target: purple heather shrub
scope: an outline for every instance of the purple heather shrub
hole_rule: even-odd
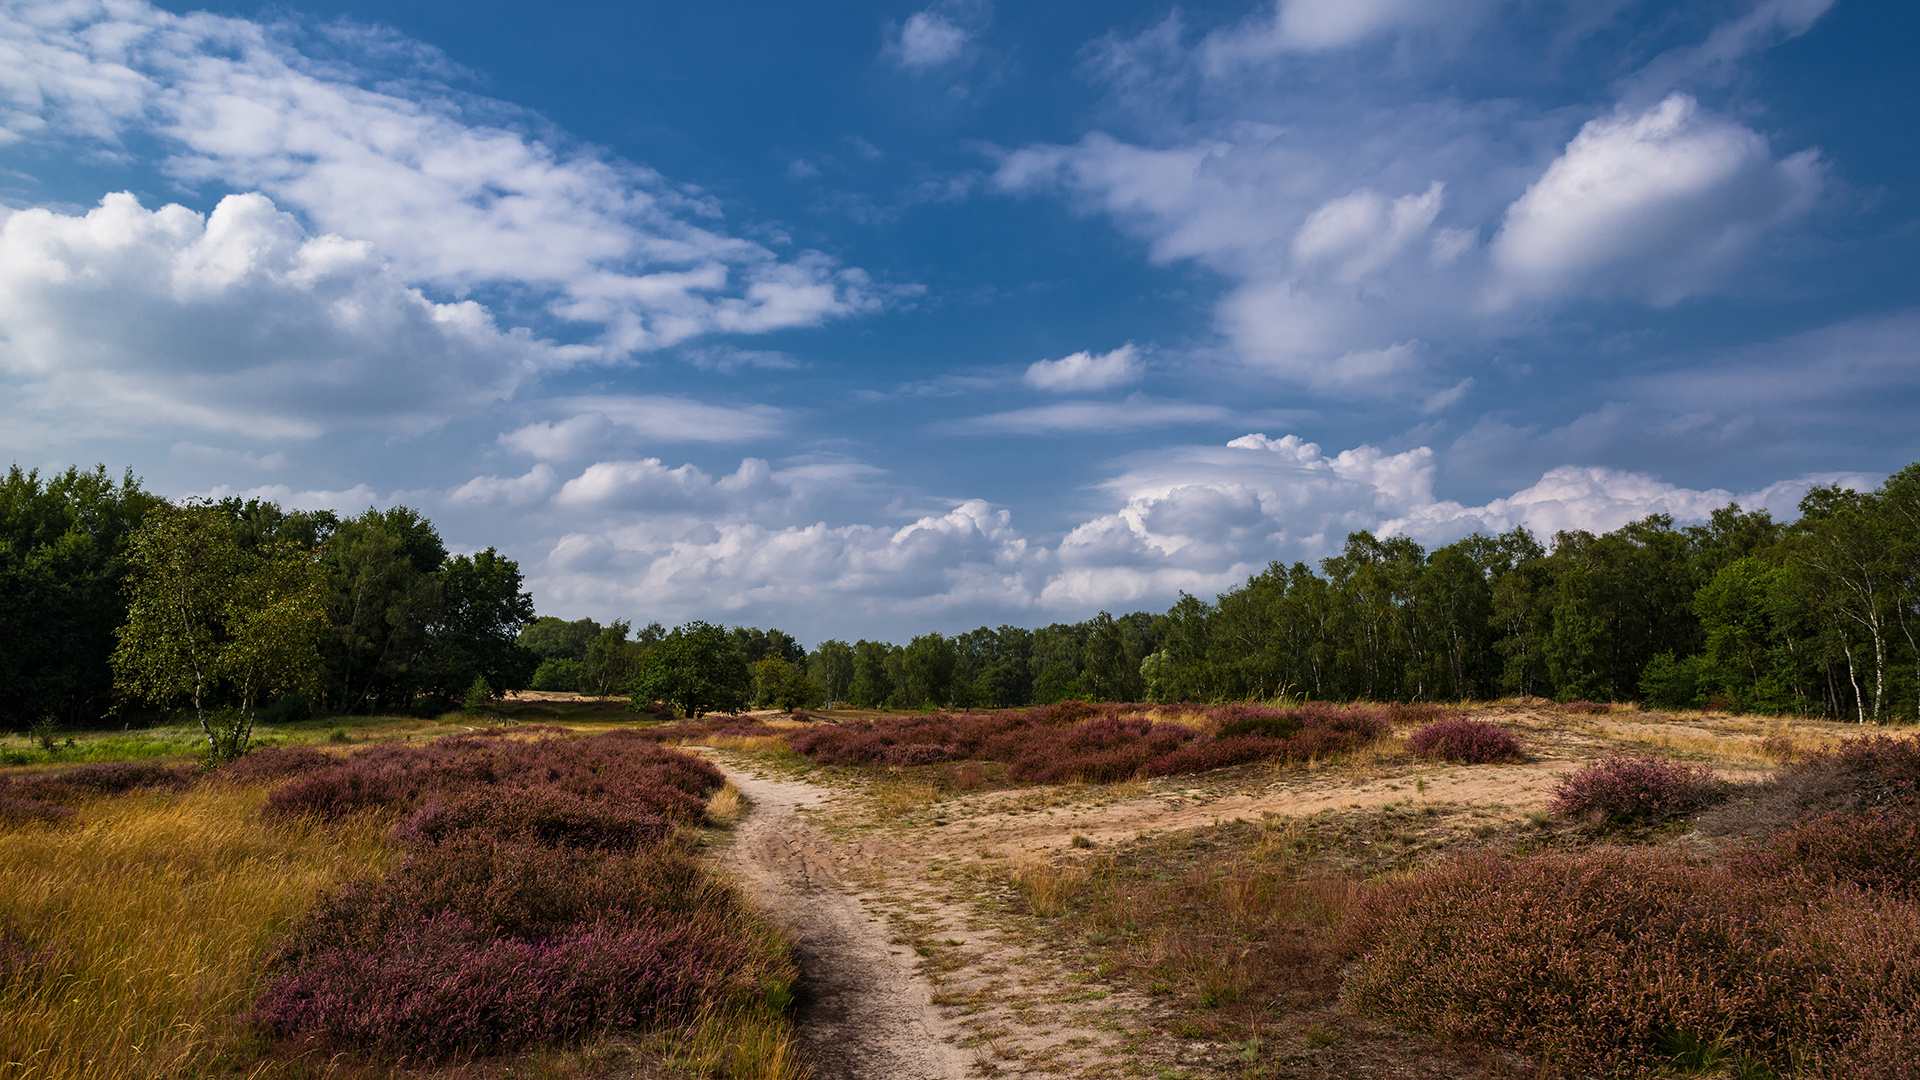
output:
[[[602,736],[590,738],[544,738],[531,741],[483,740],[458,735],[424,744],[388,744],[373,746],[297,776],[271,792],[265,812],[280,817],[310,815],[330,820],[369,810],[405,811],[419,807],[431,799],[482,785],[510,788],[546,787],[621,804],[675,821],[695,821],[704,810],[706,796],[724,784],[724,776],[707,762],[643,739]]]
[[[192,765],[167,765],[153,761],[91,763],[57,772],[37,774],[16,780],[8,789],[9,797],[69,805],[89,798],[141,790],[173,792],[186,789],[196,783],[197,773]]]
[[[557,789],[536,787],[464,792],[430,800],[396,825],[395,836],[403,845],[416,848],[463,836],[484,836],[556,847],[629,851],[664,838],[671,830],[671,824],[661,816],[603,800],[587,798]]]
[[[932,744],[903,744],[889,747],[882,756],[882,760],[885,764],[905,767],[925,765],[944,761],[950,758],[950,752],[943,746]]]
[[[1182,720],[1153,720],[1148,713],[1171,711],[1165,706],[1071,703],[1024,710],[926,714],[789,731],[789,744],[798,752],[826,765],[898,765],[946,760],[1006,762],[1010,779],[1027,782],[1110,782],[1134,777],[1190,773],[1257,761],[1301,761],[1349,752],[1390,732],[1390,721],[1380,707],[1315,705],[1282,708],[1245,704],[1181,707]]]
[[[1513,858],[1489,854],[1460,858],[1422,874],[1375,887],[1362,899],[1342,931],[1342,949],[1356,960],[1343,990],[1350,1004],[1455,1042],[1533,1054],[1555,1073],[1617,1077],[1663,1074],[1677,1039],[1720,1044],[1730,1063],[1757,1074],[1844,1075],[1876,1080],[1910,1077],[1920,1042],[1920,904],[1801,877],[1767,882],[1661,851],[1605,848]]]
[[[0,825],[13,824],[32,824],[55,825],[71,821],[77,812],[70,807],[37,799],[29,799],[0,795]]]
[[[1408,747],[1416,756],[1427,759],[1474,764],[1522,761],[1524,757],[1518,736],[1505,726],[1462,718],[1441,720],[1420,728],[1409,736]]]
[[[1908,810],[1875,809],[1860,811],[1839,811],[1813,816],[1736,857],[1732,865],[1741,873],[1765,880],[1799,875],[1830,882],[1842,882],[1873,891],[1897,895],[1920,902],[1920,815]]]
[[[1407,727],[1429,724],[1446,718],[1450,712],[1443,706],[1428,702],[1401,702],[1387,704],[1382,707],[1387,715],[1388,720],[1396,727]]]
[[[365,807],[408,811],[394,831],[407,850],[385,878],[353,880],[324,895],[275,945],[256,1007],[257,1021],[274,1037],[320,1047],[426,1060],[580,1036],[598,1029],[670,1023],[754,995],[782,996],[795,977],[790,957],[728,886],[709,874],[691,841],[674,837],[673,823],[695,820],[724,778],[709,764],[640,737],[520,740],[456,738],[421,746],[373,747],[292,779],[268,797],[274,813],[334,815]]]
[[[1555,786],[1552,810],[1568,817],[1595,817],[1608,821],[1655,821],[1700,810],[1726,798],[1731,787],[1707,769],[1647,756],[1616,755],[1561,778]]]
[[[500,936],[452,912],[397,926],[367,947],[326,952],[300,968],[270,976],[258,1000],[256,1016],[267,1032],[285,1039],[385,1056],[435,1060],[462,1051],[505,1049],[534,1042],[566,1040],[606,1027],[635,1027],[689,1019],[707,1005],[765,991],[767,983],[792,978],[769,961],[762,945],[725,918],[707,914],[669,921],[585,920],[538,940]]]
[[[244,784],[279,782],[297,775],[337,764],[341,759],[310,746],[296,745],[292,746],[260,748],[222,766],[212,775],[223,783]]]

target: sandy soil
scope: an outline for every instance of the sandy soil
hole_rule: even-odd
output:
[[[798,1005],[799,1028],[821,1080],[945,1080],[966,1076],[971,1056],[957,1046],[958,1029],[944,1020],[931,1002],[932,990],[912,950],[892,943],[887,925],[868,910],[860,892],[841,875],[852,865],[871,865],[871,857],[856,845],[837,845],[802,815],[828,799],[829,793],[812,785],[755,776],[729,766],[727,775],[753,805],[727,855],[761,909],[794,934],[802,976]]]

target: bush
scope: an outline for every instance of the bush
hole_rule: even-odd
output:
[[[1611,712],[1611,706],[1607,704],[1584,700],[1574,700],[1560,703],[1554,706],[1561,711],[1570,713],[1592,715],[1605,714]]]
[[[1840,811],[1811,817],[1738,858],[1735,864],[1741,872],[1760,878],[1785,878],[1798,874],[1829,882],[1841,882],[1872,891],[1897,895],[1910,900],[1920,900],[1920,815],[1883,809],[1864,811]]]
[[[215,777],[225,783],[254,783],[277,782],[314,770],[337,765],[340,759],[312,747],[297,745],[256,749],[217,770]]]
[[[1612,1076],[1663,1074],[1686,1049],[1740,1075],[1845,1075],[1874,1080],[1910,1077],[1920,1036],[1920,905],[1808,881],[1760,882],[1661,851],[1601,849],[1512,859],[1489,855],[1458,859],[1435,870],[1376,888],[1365,897],[1343,931],[1344,952],[1358,961],[1344,986],[1349,1003],[1452,1041],[1537,1055],[1555,1072]]]
[[[1920,736],[1898,737],[1875,735],[1845,740],[1836,747],[1803,755],[1789,742],[1770,743],[1775,754],[1793,752],[1798,758],[1772,778],[1743,792],[1741,798],[1702,817],[1699,828],[1712,835],[1742,835],[1762,837],[1790,828],[1803,819],[1829,813],[1883,809],[1920,810]]]
[[[1518,736],[1509,729],[1495,724],[1465,719],[1449,719],[1430,724],[1417,730],[1408,737],[1409,750],[1421,758],[1473,764],[1522,761],[1524,757]]]
[[[696,820],[724,777],[709,764],[626,732],[594,738],[523,741],[453,737],[425,746],[381,745],[301,774],[268,796],[271,814],[333,817],[363,809],[406,810],[394,833],[407,850],[387,878],[354,881],[324,896],[276,945],[256,1006],[256,1019],[270,1035],[320,1047],[426,1060],[583,1036],[605,1028],[680,1023],[747,1003],[786,1000],[796,974],[785,947],[703,863],[695,844],[674,839],[673,822]]]
[[[135,790],[180,791],[195,784],[197,774],[193,766],[170,766],[151,761],[123,761],[86,764],[59,772],[39,774],[15,781],[7,788],[13,798],[36,800],[66,805],[99,796],[119,794]]]
[[[1689,766],[1652,757],[1617,755],[1561,778],[1555,786],[1552,810],[1570,817],[1595,817],[1612,823],[1656,821],[1699,810],[1725,799],[1730,786],[1705,768]]]

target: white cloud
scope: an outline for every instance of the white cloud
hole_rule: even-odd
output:
[[[1127,430],[1187,423],[1224,422],[1235,414],[1222,407],[1197,403],[1155,400],[1136,394],[1121,402],[1075,401],[1007,411],[953,421],[934,426],[938,432],[967,435],[1009,434],[1030,435],[1063,435]]]
[[[634,443],[647,444],[700,442],[719,443],[751,441],[779,436],[787,428],[784,411],[764,404],[739,407],[714,405],[679,397],[638,395],[602,395],[551,399],[544,405],[565,415],[562,420],[531,423],[499,437],[502,445],[545,461],[576,460],[612,449],[630,448]]]
[[[1270,15],[1213,35],[1205,45],[1209,66],[1217,70],[1231,64],[1263,61],[1283,52],[1325,50],[1352,46],[1389,31],[1431,27],[1469,26],[1496,5],[1496,0],[1276,0]]]
[[[1331,267],[1334,280],[1351,284],[1384,268],[1411,244],[1425,236],[1440,211],[1444,185],[1435,180],[1423,195],[1404,195],[1389,202],[1385,197],[1366,188],[1329,201],[1308,216],[1293,239],[1292,252],[1296,264],[1323,264]]]
[[[961,55],[970,39],[970,33],[941,13],[930,9],[913,14],[904,22],[895,46],[898,62],[906,68],[925,69],[946,65]]]
[[[1138,349],[1130,342],[1109,352],[1097,355],[1085,350],[1054,360],[1038,360],[1027,368],[1023,381],[1036,388],[1058,392],[1096,391],[1137,381],[1144,373]]]
[[[1803,151],[1776,162],[1764,138],[1744,126],[1709,114],[1687,95],[1673,94],[1646,112],[1614,115],[1588,122],[1544,173],[1510,208],[1490,251],[1498,276],[1492,295],[1496,303],[1510,303],[1516,296],[1588,291],[1642,293],[1656,303],[1668,304],[1711,287],[1752,249],[1763,231],[1809,208],[1822,187],[1822,170],[1815,151]]]
[[[545,293],[555,316],[605,326],[604,347],[614,354],[657,348],[710,332],[752,332],[803,326],[876,308],[887,292],[815,252],[783,260],[765,246],[720,232],[716,204],[650,170],[528,132],[540,122],[502,104],[453,92],[435,81],[448,66],[423,47],[401,49],[381,35],[335,27],[331,36],[351,54],[390,64],[397,53],[412,63],[400,75],[302,56],[274,27],[202,13],[176,16],[137,0],[77,0],[68,4],[7,8],[0,17],[0,119],[8,140],[79,140],[115,154],[131,154],[124,134],[158,135],[169,171],[183,181],[262,191],[322,232],[367,242],[402,279],[453,289],[506,284]]]
[[[0,377],[12,386],[0,413],[70,418],[70,433],[187,428],[268,438],[309,438],[343,426],[422,431],[476,406],[510,397],[528,378],[576,360],[578,353],[535,340],[523,332],[503,332],[477,302],[434,303],[396,277],[366,243],[312,235],[261,194],[228,196],[206,217],[174,204],[150,211],[122,192],[82,216],[35,209],[13,212],[0,225]]]

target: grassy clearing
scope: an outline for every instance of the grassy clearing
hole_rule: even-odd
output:
[[[249,1015],[265,954],[276,935],[324,888],[352,875],[381,872],[391,855],[382,821],[360,820],[332,830],[301,823],[266,829],[257,817],[265,790],[204,786],[176,797],[136,794],[101,800],[82,808],[78,824],[62,828],[30,826],[0,830],[0,929],[48,961],[40,971],[13,975],[0,988],[0,1079],[43,1080],[232,1072],[263,1076],[286,1074],[286,1068],[265,1061]]]

